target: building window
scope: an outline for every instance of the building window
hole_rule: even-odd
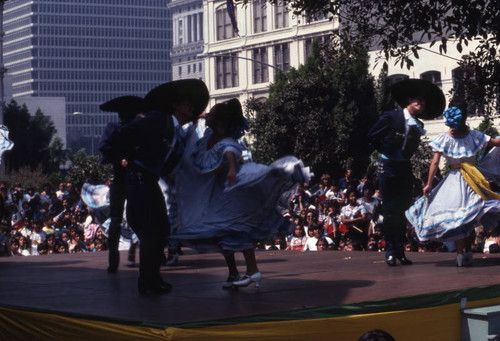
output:
[[[216,16],[217,36],[217,40],[221,40],[228,39],[232,38],[236,36],[235,32],[233,29],[232,23],[226,8],[224,8],[216,11]],[[234,8],[235,14],[236,17],[236,8]]]
[[[191,72],[191,65],[188,65],[187,68],[187,73],[190,74]]]
[[[287,6],[282,2],[280,2],[275,5],[275,27],[276,29],[288,27],[289,25],[289,18]]]
[[[409,78],[409,76],[408,75],[400,74],[393,74],[388,77],[389,83],[392,85]]]
[[[254,29],[254,33],[264,32],[267,31],[267,20],[266,5],[266,1],[264,0],[257,0],[253,3]]]
[[[183,22],[184,21],[180,20],[178,22],[178,44],[181,45],[183,44]]]
[[[442,83],[441,82],[441,73],[438,71],[429,71],[422,73],[420,76],[421,79],[426,80],[435,84],[440,87],[441,87]]]
[[[310,22],[320,21],[326,19],[326,18],[325,14],[321,11],[319,11],[314,14],[310,14],[306,16],[306,23],[312,23]]]
[[[199,40],[203,40],[203,13],[199,13],[201,14],[198,14],[198,27],[199,33],[198,31]]]
[[[239,86],[237,53],[233,53],[227,56],[220,56],[216,57],[216,74],[217,72],[216,87],[217,89],[221,89],[235,87]]]
[[[193,41],[192,38],[192,18],[189,14],[189,16],[187,16],[187,43],[191,43]]]
[[[311,38],[306,39],[304,43],[304,55],[306,60],[311,54],[312,52],[313,41],[317,41],[321,44],[326,44],[330,42],[330,36],[328,35],[324,36]]]
[[[193,37],[193,41],[198,41],[198,31],[197,24],[198,26],[197,20],[197,16],[196,14],[192,16],[193,25],[192,27]]]
[[[472,81],[474,84],[476,80],[473,69],[469,68],[462,67],[458,67],[452,70],[452,77],[454,93],[456,95],[463,98],[466,98],[468,93],[468,87]],[[476,104],[473,100],[467,103],[467,107],[468,115],[472,116],[480,113]]]
[[[179,66],[178,69],[178,75],[181,76],[182,74],[182,67]]]
[[[267,48],[260,48],[252,50],[253,56],[252,55],[253,62],[253,83],[255,84],[267,82],[269,81],[268,70],[268,63]]]
[[[280,69],[284,72],[288,71],[290,63],[290,54],[289,45],[290,44],[286,43],[285,44],[281,44],[277,45],[274,46],[274,65]]]
[[[466,68],[462,67],[458,67],[452,70],[452,75],[453,87],[455,91],[455,93],[461,96],[465,97],[465,93],[467,84],[468,83],[475,80],[474,73],[471,69]]]

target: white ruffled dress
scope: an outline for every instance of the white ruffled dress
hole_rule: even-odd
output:
[[[442,241],[450,241],[460,239],[469,235],[473,228],[481,224],[487,229],[495,228],[500,220],[500,200],[483,200],[467,183],[461,174],[460,169],[451,169],[445,177],[431,192],[428,197],[420,197],[406,212],[406,217],[415,230],[418,237],[421,241],[437,240]],[[490,137],[476,130],[472,130],[464,138],[455,138],[446,133],[441,134],[429,144],[434,151],[442,153],[450,165],[456,165],[463,162],[476,163],[477,154],[487,146]],[[498,181],[500,177],[500,149],[495,147],[484,158],[477,167],[488,181]]]
[[[254,247],[254,241],[268,239],[283,226],[288,227],[289,222],[283,218],[283,212],[288,209],[290,198],[295,192],[299,182],[309,181],[309,169],[304,167],[302,161],[292,156],[281,158],[268,166],[251,162],[238,165],[237,183],[228,188],[225,172],[217,171],[225,163],[224,154],[229,151],[235,154],[237,161],[241,161],[242,154],[245,149],[235,139],[227,138],[220,141],[211,148],[207,149],[207,142],[213,131],[208,127],[203,137],[199,140],[193,128],[188,132],[184,154],[173,175],[173,205],[170,210],[170,216],[173,227],[172,239],[179,240],[201,252],[217,250],[241,251]]]

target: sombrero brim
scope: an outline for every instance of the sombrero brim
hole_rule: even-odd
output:
[[[145,111],[145,102],[143,98],[136,96],[122,96],[110,100],[100,105],[100,109],[103,111],[112,112],[116,112],[120,114],[130,114],[135,115]]]
[[[427,120],[433,119],[441,115],[445,109],[446,103],[445,97],[441,89],[436,85],[428,81],[420,79],[406,79],[393,85],[391,89],[392,94],[397,103],[404,109],[408,104],[408,98],[413,97],[420,97],[424,98],[426,103],[424,112],[420,113],[417,117]]]
[[[207,86],[203,81],[196,79],[186,79],[169,82],[160,85],[150,91],[145,97],[146,105],[149,110],[158,110],[167,113],[172,113],[172,104],[177,101],[188,101],[193,108],[193,114],[198,117],[205,109],[208,104],[209,98],[209,92]]]

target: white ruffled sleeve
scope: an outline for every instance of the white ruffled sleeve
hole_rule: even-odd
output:
[[[224,154],[228,152],[233,152],[237,161],[241,159],[243,148],[236,140],[229,138],[225,138],[217,143],[211,148],[207,150],[206,147],[206,143],[208,139],[202,139],[193,154],[193,165],[198,172],[202,173],[206,173],[214,171],[222,165],[224,161]]]
[[[442,133],[431,142],[430,145],[434,152],[438,152],[443,153],[444,156],[454,159],[466,159],[475,157],[478,152],[486,147],[490,139],[490,137],[477,130],[471,130],[464,138],[454,138],[446,133]]]
[[[442,133],[435,138],[435,139],[430,142],[430,146],[434,152],[439,152],[443,153],[445,149],[448,144],[448,142],[451,137],[446,133]]]

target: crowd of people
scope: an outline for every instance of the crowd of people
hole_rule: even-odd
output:
[[[290,210],[286,215],[295,226],[291,234],[281,233],[272,240],[265,241],[258,244],[258,248],[266,250],[325,251],[372,251],[381,252],[385,251],[386,244],[383,232],[383,216],[382,201],[376,176],[364,175],[360,181],[354,176],[352,170],[348,169],[342,179],[332,179],[329,174],[323,174],[319,183],[311,185],[307,184],[300,186],[290,205]],[[406,230],[406,238],[405,251],[410,252],[453,252],[455,248],[453,242],[425,241],[420,241],[414,230],[409,225]],[[480,226],[476,230],[473,248],[473,252],[484,253],[500,253],[500,234],[495,230],[487,232]]]
[[[61,183],[55,191],[46,184],[40,192],[36,192],[34,188],[25,188],[20,184],[16,184],[12,187],[3,181],[0,185],[0,211],[1,217],[0,256],[24,256],[47,255],[57,253],[78,253],[104,251],[108,249],[108,241],[103,227],[97,223],[92,211],[81,200],[81,189],[74,186],[70,183]]]
[[[382,226],[383,222],[382,201],[376,178],[365,175],[359,181],[349,168],[341,179],[334,179],[328,174],[323,174],[317,183],[305,183],[299,187],[290,204],[290,211],[284,215],[292,222],[294,227],[292,233],[280,232],[274,239],[258,242],[257,249],[265,250],[322,251],[374,251],[381,252],[385,250],[385,243]],[[82,201],[80,191],[70,183],[61,183],[56,191],[52,191],[49,186],[44,186],[41,192],[37,192],[32,188],[24,188],[20,183],[11,187],[5,182],[1,182],[0,187],[2,217],[0,239],[0,256],[23,256],[44,255],[58,253],[79,253],[104,251],[108,250],[108,239],[102,226],[97,223],[91,212]],[[408,228],[405,249],[411,252],[454,252],[454,244],[434,241],[420,242],[413,229]],[[476,232],[473,248],[473,252],[496,253],[500,252],[500,234],[495,230],[488,232],[479,227]]]
[[[142,287],[168,292],[171,287],[159,277],[159,267],[165,258],[161,251],[167,246],[167,236],[181,244],[213,244],[222,250],[232,277],[239,277],[233,265],[234,251],[243,251],[248,265],[253,263],[255,249],[306,251],[385,251],[388,266],[412,264],[404,252],[457,251],[457,265],[462,266],[462,260],[471,258],[471,251],[490,253],[499,252],[500,242],[497,231],[498,194],[491,190],[488,181],[495,181],[498,151],[492,158],[493,164],[482,163],[479,167],[489,177],[486,181],[472,165],[477,154],[486,147],[499,147],[500,141],[466,127],[466,102],[454,99],[445,113],[450,130],[433,141],[434,157],[426,185],[412,183],[410,159],[425,131],[419,118],[430,119],[443,112],[445,100],[441,90],[431,83],[420,80],[402,81],[391,90],[403,110],[384,113],[368,134],[372,143],[381,154],[377,174],[365,174],[360,182],[350,168],[341,179],[335,179],[324,173],[316,183],[309,183],[309,176],[301,160],[291,157],[278,160],[270,166],[240,164],[241,151],[237,139],[247,128],[238,99],[218,104],[205,116],[209,128],[202,139],[195,133],[196,123],[208,102],[209,95],[205,83],[195,80],[165,83],[152,90],[145,99],[135,98],[136,107],[131,109],[129,96],[114,99],[102,105],[114,104],[102,110],[119,112],[122,122],[108,135],[109,147],[103,155],[116,164],[115,175],[125,169],[122,183],[115,185],[115,214],[111,214],[110,236],[97,222],[80,198],[80,190],[69,184],[61,184],[56,192],[45,186],[40,194],[19,185],[10,188],[3,182],[0,189],[3,233],[0,237],[0,253],[14,256],[102,251],[109,249],[110,273],[116,272],[119,262],[118,241],[124,202],[127,198],[127,219],[141,241],[141,277],[145,283]],[[441,182],[453,186],[458,182],[467,188],[467,196],[458,195],[457,212],[462,212],[461,199],[480,202],[470,222],[460,215],[457,219],[439,221],[430,227],[422,226],[421,214],[425,196],[438,214],[424,212],[427,222],[442,214],[441,200],[433,200],[438,193],[446,195],[446,191],[432,191],[434,177],[441,154],[451,160],[453,177],[447,177]],[[273,208],[282,194],[284,182],[300,185],[285,214],[294,230],[277,228],[283,217],[273,217],[273,212],[255,214],[265,208]],[[210,196],[215,193],[213,187],[206,190],[210,197],[194,206],[206,207],[202,216],[194,222],[192,210],[193,190],[199,198],[207,182],[218,191],[215,199]],[[157,181],[161,177],[175,190],[170,194],[176,203],[168,219],[164,199]],[[260,199],[253,200],[260,209],[250,209],[249,193],[255,188],[256,198],[263,193],[259,185],[270,181],[266,188],[280,188],[261,199],[274,201],[264,205]],[[470,140],[466,154],[460,155],[464,136]],[[171,141],[158,156],[153,147]],[[253,243],[271,232],[276,233],[270,240]],[[182,132],[182,126],[194,121],[190,130]],[[194,186],[194,174],[200,174],[200,184]],[[156,133],[154,142],[150,135],[151,128]],[[227,211],[229,202],[237,205]],[[245,224],[240,220],[243,216],[249,219]],[[124,120],[124,113],[130,114],[130,119]],[[250,272],[259,272],[255,264]],[[227,174],[224,178],[220,176],[221,169]],[[269,180],[268,174],[279,175]],[[230,221],[231,214],[239,219]],[[241,231],[234,226],[246,226]],[[152,111],[139,117],[147,109]],[[183,174],[189,174],[184,181]]]

